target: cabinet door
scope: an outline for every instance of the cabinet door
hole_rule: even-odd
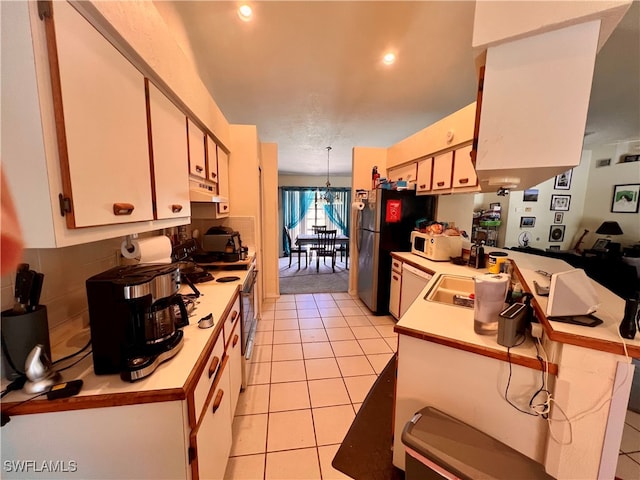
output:
[[[233,332],[230,344],[227,350],[229,357],[230,391],[230,409],[231,421],[233,420],[242,384],[242,363],[241,344],[240,337],[241,333],[239,323],[237,323],[234,332]]]
[[[189,173],[206,180],[206,174],[205,141],[204,134],[200,128],[190,119],[187,119],[188,142],[189,156]]]
[[[166,219],[178,217],[186,217],[190,215],[188,164],[188,152],[187,139],[184,133],[185,116],[153,83],[147,82],[149,91],[149,129],[155,191],[155,199],[156,219]]]
[[[432,189],[435,190],[451,189],[451,182],[453,162],[453,152],[447,152],[447,153],[434,157],[433,162],[433,178]]]
[[[415,181],[417,177],[417,163],[411,163],[411,164],[399,167],[393,168],[388,170],[388,177],[389,181],[395,182],[401,180],[408,181]]]
[[[207,163],[207,177],[211,182],[218,183],[217,146],[213,139],[207,135],[206,138],[207,146],[206,153]]]
[[[144,76],[67,2],[53,2],[53,20],[47,17],[46,26],[51,42],[49,46],[58,140],[63,181],[63,196],[68,198],[72,205],[67,217],[67,227],[73,228],[153,220]]]
[[[391,275],[390,294],[389,307],[389,311],[396,319],[400,319],[400,305],[401,283],[401,273],[397,272],[396,270],[392,270]]]
[[[472,146],[470,145],[454,151],[453,183],[453,188],[475,187],[478,184],[477,177],[472,161],[471,156]]]
[[[218,168],[218,180],[219,196],[220,196],[228,200],[225,202],[218,203],[218,217],[228,215],[230,211],[230,205],[228,201],[229,195],[229,181],[228,177],[229,167],[229,158],[227,153],[219,147],[217,148]]]
[[[417,192],[426,192],[431,190],[432,184],[433,158],[429,157],[419,161],[417,167],[417,184],[416,188]]]
[[[229,391],[229,371],[228,364],[224,365],[218,381],[214,387],[203,412],[202,420],[198,427],[191,432],[190,442],[196,453],[196,461],[192,463],[192,477],[203,479],[223,479],[232,443],[232,436],[231,407]]]

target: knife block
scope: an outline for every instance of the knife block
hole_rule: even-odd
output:
[[[51,353],[46,305],[38,305],[34,311],[21,314],[17,314],[12,310],[1,311],[1,328],[0,332],[2,343],[2,366],[5,378],[12,381],[24,374],[26,358],[36,345],[41,344],[48,358],[51,359]]]

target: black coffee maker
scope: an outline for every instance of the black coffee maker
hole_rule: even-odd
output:
[[[139,380],[153,373],[159,364],[173,357],[183,345],[183,332],[177,328],[176,305],[183,319],[188,317],[182,298],[178,293],[180,277],[179,268],[175,265],[146,264],[116,267],[86,280],[94,365],[94,371],[97,375],[120,373],[121,378],[127,381]]]

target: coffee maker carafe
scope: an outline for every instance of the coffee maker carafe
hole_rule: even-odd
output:
[[[153,373],[159,364],[174,356],[183,344],[183,332],[176,328],[175,305],[180,308],[182,318],[188,318],[182,300],[178,292],[180,275],[178,266],[145,264],[117,267],[90,278],[86,281],[93,352],[94,371],[97,375],[119,373],[124,380],[133,381],[143,378]]]

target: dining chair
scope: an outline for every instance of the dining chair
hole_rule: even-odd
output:
[[[326,265],[326,258],[330,256],[332,269],[335,273],[336,255],[336,247],[335,249],[337,230],[320,230],[318,233],[318,246],[316,250],[316,269],[319,273],[319,263],[320,257],[323,257],[324,262]]]
[[[308,254],[307,248],[302,246],[296,246],[292,243],[290,234],[287,228],[285,226],[283,229],[283,233],[289,246],[289,268],[291,267],[292,259],[293,254],[297,254],[298,260],[298,270],[300,269],[300,265],[301,257],[302,253],[305,257],[305,268],[307,268],[309,263]]]
[[[319,231],[324,231],[327,229],[326,225],[312,225],[312,231],[313,235],[318,235]],[[309,252],[312,257],[313,253],[318,249],[318,244],[319,243],[315,242],[310,246]]]

